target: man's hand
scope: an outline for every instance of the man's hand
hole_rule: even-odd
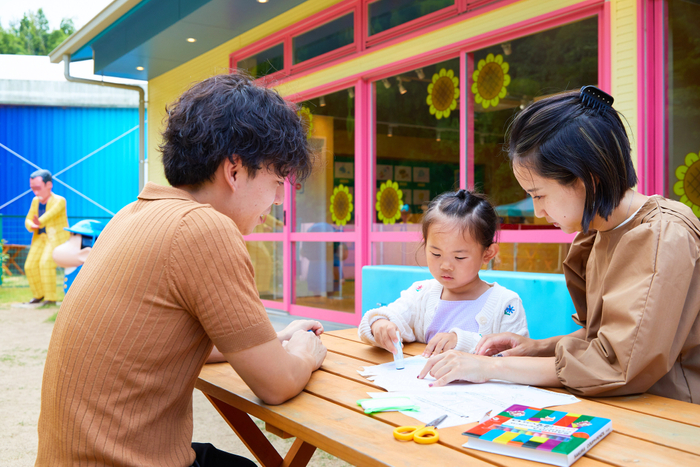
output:
[[[300,358],[305,359],[311,358],[314,362],[313,371],[317,370],[323,362],[327,353],[327,349],[322,343],[320,338],[315,335],[304,330],[297,330],[288,341],[284,347],[287,352]]]
[[[36,214],[33,218],[32,223],[32,228],[36,230],[40,229],[41,228],[39,219],[37,215]]]
[[[278,339],[282,342],[290,340],[293,334],[294,334],[298,331],[313,331],[314,335],[319,336],[324,332],[324,328],[320,322],[313,320],[297,320],[292,322],[283,330],[277,333]]]
[[[387,319],[379,319],[372,324],[371,331],[375,339],[377,346],[386,349],[394,355],[397,351],[395,344],[398,340],[397,335],[398,327],[394,323]]]
[[[458,340],[457,334],[453,332],[448,333],[438,333],[430,339],[422,355],[424,357],[428,358],[432,356],[441,354],[442,353],[455,348]]]
[[[539,350],[536,340],[513,333],[507,332],[502,333],[493,334],[482,337],[475,349],[475,354],[489,356],[495,355],[506,356],[538,356]]]

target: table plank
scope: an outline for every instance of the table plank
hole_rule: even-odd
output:
[[[680,401],[650,394],[639,394],[627,396],[600,398],[595,399],[597,402],[647,414],[666,419],[700,427],[700,405]]]
[[[617,406],[611,405],[608,398],[600,402],[595,399],[583,399],[579,403],[553,408],[557,410],[571,411],[612,419],[614,431],[628,436],[646,440],[700,456],[700,429],[696,426],[657,416],[661,408],[646,412],[644,403],[627,402],[629,406],[634,405],[634,411],[627,407],[621,402]],[[329,351],[343,354],[351,358],[356,354],[359,358],[357,367],[366,366],[368,361],[378,364],[391,360],[387,353],[379,349],[338,337],[331,334],[324,341]],[[696,409],[689,404],[679,403],[693,413]],[[668,407],[678,407],[675,403],[669,403]]]
[[[400,466],[431,465],[438,458],[443,465],[462,465],[465,459],[463,454],[451,448],[438,444],[426,446],[411,442],[407,443],[394,442],[393,437],[387,442],[386,435],[391,432],[391,426],[374,418],[349,410],[320,397],[304,392],[284,404],[277,406],[268,406],[258,399],[228,364],[210,364],[203,368],[196,386],[205,393],[267,422],[286,432],[354,465],[373,466]],[[490,465],[475,459],[470,465],[486,467]]]

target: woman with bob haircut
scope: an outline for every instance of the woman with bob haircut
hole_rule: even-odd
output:
[[[646,392],[693,403],[700,402],[700,221],[686,205],[657,195],[647,196],[633,191],[637,179],[630,155],[630,144],[619,114],[612,106],[612,97],[591,86],[586,86],[579,92],[567,92],[538,101],[517,115],[510,128],[506,146],[516,179],[533,200],[536,217],[545,218],[566,233],[577,233],[564,264],[566,282],[576,310],[573,318],[582,328],[570,334],[537,340],[510,333],[495,334],[481,338],[474,355],[452,351],[431,358],[420,374],[421,378],[430,373],[438,380],[432,386],[442,386],[454,380],[482,382],[492,379],[502,379],[524,384],[566,388],[573,394],[585,396],[615,396]],[[489,358],[493,356],[520,358]]]

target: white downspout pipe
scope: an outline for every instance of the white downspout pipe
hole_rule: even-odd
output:
[[[145,113],[145,92],[143,88],[139,86],[116,83],[80,78],[75,77],[70,75],[70,54],[63,55],[64,69],[64,77],[70,82],[104,86],[132,90],[139,92],[139,192],[143,189],[145,182],[145,131],[144,127]]]

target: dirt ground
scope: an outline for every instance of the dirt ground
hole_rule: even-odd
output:
[[[53,325],[48,319],[56,312],[56,308],[34,310],[11,308],[9,304],[0,304],[0,467],[33,467],[37,451],[37,423],[39,415],[42,374]],[[194,426],[193,441],[210,442],[218,448],[254,459],[247,449],[202,394],[196,390],[194,396]],[[348,464],[318,449],[309,464],[313,467],[340,467]],[[283,440],[267,432],[268,437],[280,453],[284,455],[291,446],[293,439]]]

